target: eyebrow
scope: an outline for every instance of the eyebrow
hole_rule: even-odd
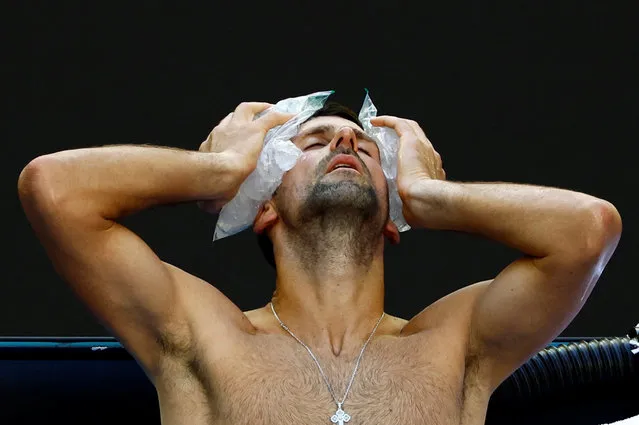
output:
[[[334,133],[336,131],[336,127],[331,125],[321,125],[304,131],[296,135],[295,138],[299,138],[314,135],[330,133]],[[368,142],[373,143],[379,152],[379,147],[377,146],[377,142],[372,138],[362,131],[358,129],[350,127],[355,134],[358,139],[364,140]]]

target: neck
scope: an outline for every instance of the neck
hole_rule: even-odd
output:
[[[315,352],[336,356],[342,354],[348,357],[355,356],[369,336],[384,309],[383,254],[384,237],[378,234],[374,239],[365,237],[366,232],[359,232],[359,238],[355,237],[355,232],[340,231],[332,235],[320,232],[310,238],[288,233],[285,243],[278,244],[275,250],[277,269],[276,291],[273,297],[273,305],[279,317],[289,329]]]

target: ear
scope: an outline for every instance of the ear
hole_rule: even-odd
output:
[[[278,218],[278,214],[276,210],[271,201],[268,201],[260,207],[253,224],[253,229],[256,234],[261,234],[277,222]]]
[[[400,235],[397,227],[391,219],[389,218],[386,223],[383,229],[383,233],[386,238],[388,238],[391,244],[395,245],[399,244],[400,240]]]

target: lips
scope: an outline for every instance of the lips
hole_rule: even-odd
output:
[[[351,155],[339,154],[334,157],[329,164],[326,173],[327,174],[333,171],[339,166],[346,166],[349,168],[353,169],[361,174],[362,172],[361,165],[358,160]]]

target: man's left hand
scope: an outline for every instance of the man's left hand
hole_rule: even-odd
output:
[[[392,116],[382,116],[371,119],[371,124],[375,126],[384,126],[394,129],[400,138],[399,143],[397,181],[398,191],[404,207],[404,216],[410,225],[413,215],[410,210],[411,201],[410,197],[411,189],[415,183],[426,180],[446,180],[446,174],[442,166],[442,160],[440,155],[435,149],[417,122]]]

